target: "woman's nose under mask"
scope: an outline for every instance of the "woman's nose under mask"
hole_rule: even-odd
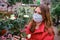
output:
[[[33,16],[33,20],[36,22],[42,22],[43,20],[42,15],[37,13],[34,13]]]

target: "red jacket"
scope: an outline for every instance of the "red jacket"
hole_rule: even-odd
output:
[[[54,40],[54,34],[52,33],[53,34],[49,34],[47,30],[45,33],[44,28],[45,30],[45,24],[43,22],[39,27],[39,29],[36,29],[35,32],[31,33],[29,29],[30,29],[30,25],[28,25],[25,31],[26,31],[26,34],[31,34],[31,38],[30,39],[26,38],[29,40]],[[53,30],[50,30],[50,27],[49,30],[51,31]]]

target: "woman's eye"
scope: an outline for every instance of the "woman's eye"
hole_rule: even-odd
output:
[[[37,11],[33,11],[36,13],[37,13]]]

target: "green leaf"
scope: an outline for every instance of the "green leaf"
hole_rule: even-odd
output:
[[[36,0],[38,5],[40,5],[40,0]]]

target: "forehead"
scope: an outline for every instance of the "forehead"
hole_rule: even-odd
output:
[[[38,6],[35,10],[36,11],[41,9],[39,8]]]
[[[41,12],[40,7],[37,7],[35,10],[35,11],[40,12]]]

